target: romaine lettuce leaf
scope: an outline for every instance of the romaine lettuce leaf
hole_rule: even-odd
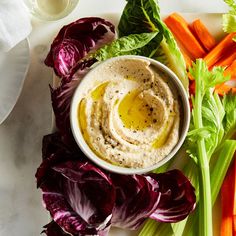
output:
[[[94,56],[98,61],[102,61],[113,57],[125,55],[136,55],[149,56],[151,53],[151,51],[147,50],[146,46],[156,37],[158,33],[154,31],[155,32],[137,34],[133,34],[119,38],[114,41],[110,44],[104,46],[97,50],[97,51]]]
[[[155,59],[159,60],[173,70],[182,82],[186,90],[188,91],[188,80],[186,72],[186,67],[184,59],[182,55],[172,34],[165,24],[161,21],[160,16],[160,11],[156,1],[154,0],[127,0],[127,3],[120,20],[118,28],[119,32],[119,36],[123,36],[133,34],[148,32],[158,32],[157,36],[146,47],[152,48],[152,52],[151,56]]]

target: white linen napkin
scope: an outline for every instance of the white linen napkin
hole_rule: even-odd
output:
[[[21,41],[27,37],[31,31],[31,27],[29,11],[25,5],[24,4],[23,0],[0,0],[0,52],[6,52],[8,51]]]

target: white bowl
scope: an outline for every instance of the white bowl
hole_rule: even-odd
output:
[[[90,82],[90,72],[84,77],[78,86],[74,94],[71,105],[70,118],[72,132],[77,143],[80,148],[87,157],[93,162],[99,166],[109,171],[121,174],[141,174],[149,172],[161,166],[171,159],[181,147],[185,139],[189,127],[190,119],[190,108],[187,94],[182,84],[176,75],[167,67],[161,63],[152,59],[140,56],[135,56],[123,56],[112,58],[100,63],[93,68],[93,71],[103,65],[112,61],[119,60],[120,58],[131,59],[137,59],[148,60],[157,70],[166,74],[176,88],[178,92],[181,99],[182,105],[182,111],[183,113],[181,123],[180,137],[177,144],[167,156],[160,161],[154,165],[146,168],[139,168],[137,169],[118,166],[111,164],[97,156],[90,148],[84,139],[79,125],[78,116],[78,107],[83,97],[84,99],[84,89],[86,86],[86,84]]]

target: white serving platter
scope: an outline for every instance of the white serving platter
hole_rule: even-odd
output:
[[[179,13],[190,23],[194,20],[199,18],[203,22],[210,32],[216,39],[218,42],[224,35],[221,24],[222,14],[220,13]],[[220,207],[220,203],[219,199],[218,199],[214,207],[213,212],[213,220],[214,236],[219,236],[220,234],[221,211]],[[112,228],[109,233],[109,236],[137,236],[140,229],[135,231],[125,230],[116,228]],[[117,26],[119,21],[120,15],[120,13],[109,13],[105,14],[95,15],[104,18],[110,21],[116,26]],[[59,84],[59,80],[54,74],[53,79],[53,86],[55,87]],[[56,130],[54,117],[52,117],[52,130],[54,131]],[[164,18],[168,15],[162,15],[163,19]],[[158,234],[154,236],[159,236]],[[168,236],[170,235],[166,235],[164,236]]]

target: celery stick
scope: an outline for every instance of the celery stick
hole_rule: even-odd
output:
[[[148,220],[147,220],[144,226],[141,231],[140,230],[139,236],[170,236],[174,235],[173,231],[171,227],[171,224],[167,223],[156,222],[155,220],[150,219]]]
[[[141,231],[140,230],[139,236],[154,236],[156,231],[158,227],[158,222],[154,221],[156,220],[148,219],[145,224]]]
[[[201,197],[201,201],[199,204],[200,210],[200,214],[202,218],[199,222],[200,234],[203,236],[212,236],[213,232],[212,227],[212,209],[211,202],[210,179],[209,164],[206,150],[205,141],[202,137],[201,139],[197,141],[198,158],[199,162],[200,170],[200,183],[202,186],[200,193]],[[202,117],[202,103],[204,94],[202,94],[201,87],[202,86],[201,81],[202,64],[199,63],[195,73],[196,89],[195,102],[194,107],[193,118],[194,124],[196,129],[200,129],[203,128]]]
[[[231,162],[234,156],[234,152],[236,151],[236,140],[226,140],[222,145],[222,147],[219,153],[216,158],[217,158],[217,161],[215,165],[210,167],[211,173],[211,182],[212,202],[212,206],[213,206],[215,202],[220,191],[220,189],[228,169]],[[199,216],[199,211],[198,206],[195,210],[194,214],[190,215],[190,217],[188,217],[188,220],[183,234],[177,234],[178,232],[177,232],[173,229],[176,234],[175,234],[176,236],[185,235],[187,236],[196,235],[196,227],[194,227]]]
[[[214,204],[218,195],[222,184],[230,164],[233,158],[234,153],[236,149],[236,140],[226,140],[222,146],[218,158],[217,156],[217,161],[215,165],[211,169],[211,181],[212,203]]]

